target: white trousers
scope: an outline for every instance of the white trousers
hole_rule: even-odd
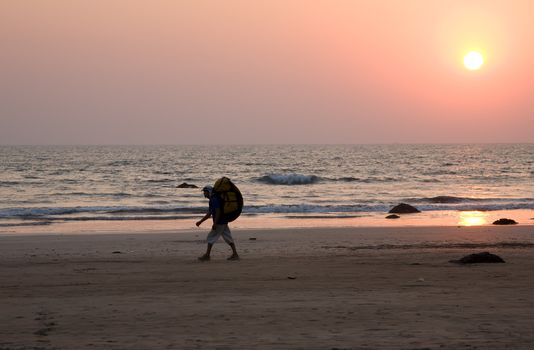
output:
[[[218,240],[221,235],[226,243],[230,244],[234,243],[228,224],[217,224],[216,226],[215,224],[215,229],[212,229],[209,233],[207,237],[207,243],[209,244],[213,244]]]

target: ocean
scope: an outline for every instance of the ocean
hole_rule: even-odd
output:
[[[458,211],[534,210],[534,144],[393,145],[265,145],[241,146],[0,146],[0,229],[21,226],[61,224],[66,222],[168,220],[191,220],[206,212],[206,202],[199,189],[223,176],[231,178],[244,195],[243,217],[319,218],[328,219],[359,217],[375,213],[384,213],[400,202],[408,203],[425,212]],[[183,182],[195,185],[200,188],[176,188]]]

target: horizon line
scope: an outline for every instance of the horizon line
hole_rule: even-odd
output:
[[[376,143],[237,143],[233,144],[211,143],[174,143],[176,144],[168,143],[119,143],[115,144],[111,143],[104,143],[100,144],[96,143],[70,144],[66,143],[56,144],[0,144],[0,147],[65,147],[104,146],[108,147],[145,146],[351,146],[396,145],[533,145],[534,141],[528,142],[436,142],[432,143],[428,142],[398,142]]]

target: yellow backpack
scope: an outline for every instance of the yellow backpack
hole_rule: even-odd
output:
[[[226,177],[222,177],[216,181],[213,187],[213,192],[221,199],[222,203],[223,214],[225,218],[228,222],[232,222],[241,214],[243,206],[243,199],[242,195],[240,191],[230,179]]]

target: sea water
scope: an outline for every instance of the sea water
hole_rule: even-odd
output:
[[[408,203],[425,212],[456,211],[534,210],[534,144],[488,144],[426,145],[265,145],[241,146],[0,146],[0,229],[18,226],[59,224],[67,222],[191,220],[206,212],[206,202],[199,189],[222,176],[230,177],[243,193],[245,202],[243,217],[277,216],[283,218],[344,218],[386,213],[392,206],[401,202]],[[183,181],[200,188],[177,188]]]

